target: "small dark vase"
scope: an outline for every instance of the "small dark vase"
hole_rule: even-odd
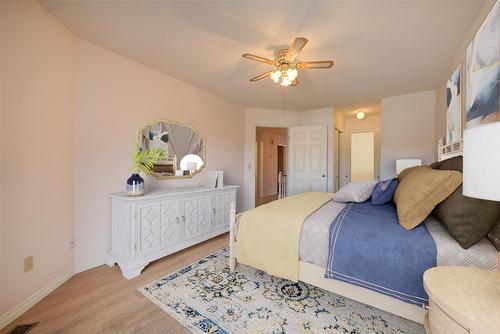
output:
[[[140,196],[144,195],[145,191],[144,180],[138,173],[133,173],[127,180],[127,186],[126,191],[128,196]]]

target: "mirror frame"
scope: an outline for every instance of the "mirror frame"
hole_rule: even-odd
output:
[[[160,175],[153,172],[149,175],[159,180],[174,179],[189,179],[200,173],[206,166],[206,157],[207,153],[206,148],[206,138],[203,133],[196,128],[186,123],[161,118],[150,122],[144,123],[142,127],[139,130],[137,136],[141,137],[142,132],[145,127],[154,125],[161,122],[169,123],[182,126],[187,127],[199,134],[203,141],[203,145],[204,157],[200,157],[203,159],[203,165],[197,170],[193,173],[189,175],[176,176],[174,175]]]

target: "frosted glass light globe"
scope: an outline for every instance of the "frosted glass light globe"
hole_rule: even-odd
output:
[[[280,79],[281,75],[281,71],[277,70],[274,71],[270,73],[270,78],[274,81],[272,82],[278,83]]]
[[[283,77],[283,78],[280,84],[282,84],[280,85],[286,87],[291,85],[292,81],[290,81],[288,77]]]
[[[290,81],[294,81],[297,78],[298,74],[298,70],[294,68],[289,68],[286,72],[287,76]]]

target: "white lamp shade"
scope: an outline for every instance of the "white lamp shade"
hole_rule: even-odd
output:
[[[500,122],[496,122],[465,129],[464,134],[463,165],[463,193],[465,196],[482,199],[500,201]]]
[[[183,170],[199,170],[203,164],[202,160],[198,155],[194,154],[188,154],[181,159],[180,164],[180,169]]]
[[[399,175],[403,170],[411,167],[420,166],[422,165],[422,160],[420,159],[397,159],[396,162],[396,174]]]

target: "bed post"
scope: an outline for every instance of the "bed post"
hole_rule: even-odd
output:
[[[236,210],[235,203],[233,200],[230,205],[229,229],[229,267],[231,272],[234,272],[236,265],[235,249],[234,248],[235,244],[235,240],[234,229],[236,217]]]

